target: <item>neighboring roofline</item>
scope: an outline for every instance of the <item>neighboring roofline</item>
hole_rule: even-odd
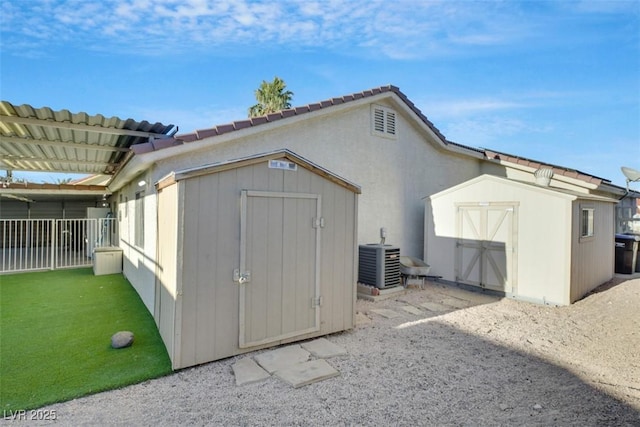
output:
[[[569,200],[588,200],[605,202],[610,203],[617,203],[618,199],[587,193],[582,193],[562,188],[551,186],[543,186],[530,182],[508,178],[490,174],[483,174],[459,184],[422,198],[423,200],[441,197],[452,192],[484,180],[489,180],[503,183],[530,190],[553,194],[554,196],[563,198]]]
[[[640,192],[632,189],[628,189],[620,186],[608,183],[603,183],[600,188],[601,191],[603,191],[620,196],[619,200],[622,200],[623,198],[630,197],[640,199]]]
[[[245,157],[209,164],[192,168],[188,168],[176,171],[160,179],[156,184],[157,188],[161,189],[181,180],[219,172],[240,167],[256,164],[268,160],[272,160],[285,158],[308,170],[325,178],[357,194],[361,194],[361,188],[357,185],[318,165],[287,149],[277,150]]]
[[[589,174],[573,169],[557,165],[510,154],[489,149],[485,149],[484,152],[488,160],[498,160],[521,165],[536,169],[543,167],[547,167],[553,169],[554,175],[560,175],[586,182],[595,185],[596,187],[603,183],[610,183],[610,180]]]
[[[524,170],[528,168],[536,170],[542,167],[547,167],[552,169],[554,173],[554,179],[562,180],[576,185],[583,186],[588,189],[600,191],[618,196],[630,196],[640,198],[640,192],[613,184],[609,179],[603,178],[573,169],[506,153],[485,149],[484,152],[487,160],[500,162],[501,164],[508,163],[516,165]]]
[[[106,186],[100,185],[65,184],[32,183],[13,182],[5,184],[7,186],[0,189],[0,194],[41,194],[64,195],[110,195],[111,191]]]
[[[111,176],[102,174],[91,174],[80,178],[74,179],[66,183],[72,185],[102,185],[106,186],[111,178]],[[98,184],[93,181],[103,182]]]

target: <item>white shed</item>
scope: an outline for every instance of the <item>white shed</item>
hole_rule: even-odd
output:
[[[357,203],[358,187],[287,150],[175,172],[158,182],[158,251],[155,318],[175,369],[191,366],[282,343],[314,337],[353,328],[355,323],[357,222]]]
[[[614,276],[614,210],[617,200],[489,175],[482,175],[463,183],[425,198],[425,257],[432,267],[431,272],[447,280],[497,291],[514,298],[548,304],[569,305]]]

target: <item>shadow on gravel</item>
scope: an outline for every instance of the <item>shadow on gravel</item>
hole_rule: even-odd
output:
[[[381,417],[387,422],[402,424],[443,425],[640,425],[640,412],[633,407],[592,386],[565,369],[532,355],[505,347],[459,330],[434,318],[409,322],[407,327],[389,329],[377,346],[382,358],[367,353],[351,355],[362,360],[356,376],[375,378],[375,391],[380,392],[385,390],[403,394],[400,404],[395,398],[386,403],[384,397],[372,394],[367,397],[372,406],[360,414],[367,424]],[[376,343],[370,342],[366,332],[357,336],[361,348],[374,347]],[[348,422],[358,422],[352,417]]]
[[[341,372],[341,376],[296,389],[273,377],[261,382],[237,387],[230,367],[236,357],[181,371],[167,377],[123,389],[53,406],[60,422],[67,424],[204,425],[391,425],[409,426],[484,425],[588,425],[640,425],[640,413],[629,405],[589,385],[568,371],[531,355],[509,349],[461,331],[435,318],[406,328],[396,329],[403,319],[384,319],[355,330],[329,336],[330,341],[347,349],[347,356],[328,359],[329,363]]]

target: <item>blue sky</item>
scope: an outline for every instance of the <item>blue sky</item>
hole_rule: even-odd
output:
[[[260,82],[279,76],[294,93],[293,106],[305,104],[389,84],[397,85],[450,140],[474,147],[488,148],[576,169],[625,185],[620,165],[640,169],[640,1],[389,1],[367,0],[280,1],[131,0],[113,1],[1,0],[0,98],[12,103],[174,124],[184,133],[245,118]]]

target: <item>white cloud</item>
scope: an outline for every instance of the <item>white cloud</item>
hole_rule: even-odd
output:
[[[501,44],[514,42],[528,25],[525,20],[510,22],[506,8],[495,3],[462,3],[409,1],[385,2],[380,0],[324,1],[309,2],[301,1],[284,2],[229,0],[210,1],[202,0],[128,0],[117,2],[87,2],[75,0],[52,2],[45,0],[32,0],[17,7],[3,3],[3,34],[11,39],[38,38],[42,44],[70,43],[86,48],[88,38],[105,49],[113,45],[115,50],[127,45],[137,52],[149,46],[164,46],[166,50],[187,46],[191,49],[206,49],[217,46],[240,45],[252,47],[269,46],[273,43],[303,47],[354,48],[376,50],[381,54],[398,58],[421,57],[444,53],[462,46]]]
[[[379,56],[398,59],[422,58],[477,53],[479,49],[486,49],[522,46],[523,41],[531,45],[561,39],[557,33],[565,27],[558,15],[570,16],[605,11],[609,13],[638,13],[637,2],[562,2],[544,3],[538,8],[527,2],[404,1],[391,2],[380,0],[269,1],[221,0],[127,0],[103,2],[88,2],[81,0],[32,0],[14,5],[2,2],[2,34],[9,49],[20,40],[37,40],[44,52],[50,45],[63,44],[83,49],[89,46],[102,50],[129,51],[136,54],[216,49],[223,47],[254,49],[278,47],[325,48],[357,55]]]

